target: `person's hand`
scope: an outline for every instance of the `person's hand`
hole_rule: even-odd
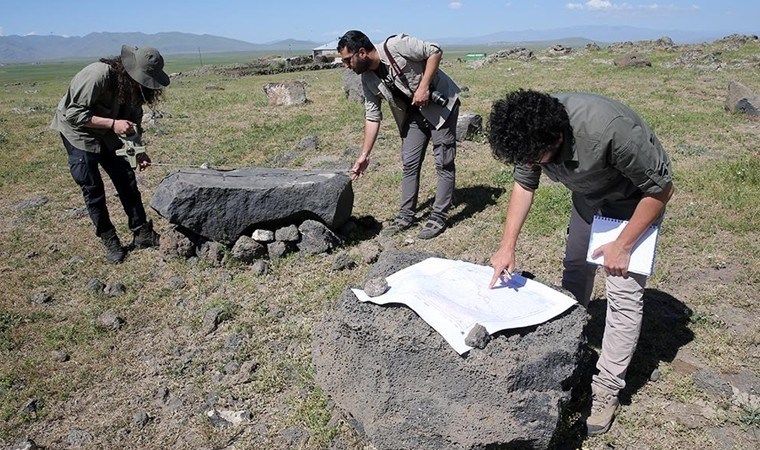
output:
[[[117,119],[113,121],[112,128],[117,135],[128,136],[134,135],[137,132],[135,123],[128,120],[121,119]]]
[[[604,254],[604,267],[607,274],[614,276],[621,276],[627,279],[628,273],[628,267],[630,260],[630,251],[625,250],[617,241],[614,241],[603,245],[594,250],[592,254],[592,258],[596,258]]]
[[[428,88],[420,86],[415,92],[412,101],[412,105],[420,107],[424,107],[429,103],[430,93]]]
[[[351,172],[351,179],[352,181],[357,179],[364,174],[369,164],[369,154],[365,152],[360,155],[357,159],[352,167]]]
[[[505,269],[510,273],[513,273],[515,266],[515,254],[514,249],[502,246],[491,256],[491,264],[494,269],[494,273],[489,285],[489,288],[493,288],[499,278],[503,276]]]
[[[151,165],[152,161],[147,153],[137,153],[136,157],[138,164],[139,171],[143,171],[144,170]]]

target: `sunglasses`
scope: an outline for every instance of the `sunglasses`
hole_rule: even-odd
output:
[[[359,53],[359,50],[356,51],[348,57],[342,58],[341,59],[344,65],[350,66],[351,64],[351,62],[354,56]]]

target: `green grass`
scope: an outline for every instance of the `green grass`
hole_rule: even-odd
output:
[[[257,276],[240,263],[218,268],[204,261],[164,260],[156,250],[131,252],[122,266],[104,266],[102,251],[88,218],[70,219],[64,211],[83,206],[80,190],[71,179],[59,137],[47,127],[72,75],[89,61],[0,66],[0,272],[4,281],[0,302],[0,447],[28,434],[51,449],[64,440],[72,419],[99,437],[101,448],[157,448],[173,444],[165,436],[182,420],[183,433],[197,433],[200,447],[213,447],[230,436],[206,425],[197,408],[208,393],[218,392],[226,407],[252,410],[255,424],[245,428],[234,445],[250,449],[259,423],[277,447],[282,429],[295,426],[310,431],[309,449],[328,449],[336,435],[354,439],[345,424],[334,425],[327,395],[315,384],[310,363],[310,334],[327,307],[346,287],[359,285],[370,268],[366,263],[351,271],[333,272],[330,257],[293,255],[272,262],[272,274]],[[747,59],[756,65],[725,64],[720,71],[662,66],[679,58],[681,51],[652,53],[653,68],[622,69],[593,60],[611,60],[621,54],[610,48],[564,60],[503,61],[477,68],[456,61],[466,49],[446,51],[443,67],[460,85],[470,87],[460,110],[481,114],[485,126],[493,100],[516,88],[551,91],[590,91],[628,102],[654,129],[672,158],[676,193],[669,205],[656,270],[649,287],[668,293],[694,311],[686,327],[695,337],[682,349],[718,373],[748,369],[760,374],[750,363],[757,336],[735,331],[723,308],[730,306],[753,318],[758,316],[760,184],[756,121],[723,111],[726,85],[733,79],[760,90],[759,46],[754,43],[721,54],[721,60]],[[204,162],[223,167],[273,166],[276,157],[292,150],[307,134],[319,137],[319,150],[293,158],[288,167],[307,167],[312,157],[329,156],[351,164],[344,150],[362,144],[363,106],[344,99],[340,69],[233,78],[224,75],[176,76],[158,107],[165,115],[146,134],[146,144],[154,161],[196,167]],[[467,194],[451,213],[459,220],[434,241],[393,242],[401,250],[436,252],[450,258],[487,261],[499,242],[512,183],[512,168],[493,160],[484,137],[458,144],[457,187]],[[700,448],[707,434],[675,424],[658,404],[713,401],[695,387],[690,377],[670,370],[665,361],[661,380],[638,391],[608,435],[581,441],[584,449],[639,448],[644,441],[660,448]],[[518,245],[519,266],[546,280],[559,280],[571,192],[543,179]],[[400,184],[399,137],[387,108],[369,172],[354,184],[354,216],[371,216],[380,221],[396,216]],[[269,107],[262,87],[269,82],[305,80],[309,104],[290,107]],[[251,382],[240,385],[213,382],[215,373],[232,360],[258,363]],[[140,404],[162,425],[147,427],[126,444],[116,428],[125,426]],[[735,408],[725,412],[718,425],[757,429],[757,410]],[[89,278],[126,284],[127,296],[112,299],[85,289]],[[145,204],[170,168],[155,167],[138,175]],[[118,333],[95,328],[97,315],[114,307],[128,322]],[[430,154],[422,167],[420,203],[430,202],[434,193],[435,173]],[[163,384],[186,405],[169,414],[156,404],[155,388]],[[207,337],[198,332],[205,313],[211,307],[223,308],[225,321]],[[130,238],[118,199],[109,186],[108,208],[122,238]],[[167,58],[167,72],[189,72],[200,67],[197,55]],[[203,55],[204,64],[245,64],[256,54]],[[39,418],[20,417],[17,410],[31,397],[45,400]],[[50,198],[41,208],[17,212],[15,204],[38,194]],[[28,299],[41,289],[55,296],[50,305],[30,305]],[[660,351],[677,338],[662,331],[650,352]],[[60,365],[50,360],[50,350],[67,350],[73,359]],[[180,276],[187,284],[182,290],[166,287],[169,277]],[[225,344],[232,333],[242,335],[240,346],[232,351]],[[170,225],[149,211],[161,233]],[[570,421],[562,426],[568,435],[578,430]],[[648,413],[638,414],[632,405],[640,405]],[[363,242],[354,239],[343,251]],[[94,410],[102,420],[90,421]]]

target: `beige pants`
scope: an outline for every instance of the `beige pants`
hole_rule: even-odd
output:
[[[641,329],[643,313],[643,295],[647,277],[643,275],[629,273],[628,278],[606,275],[607,311],[602,343],[602,351],[597,364],[598,374],[593,377],[592,384],[616,393],[625,387],[625,376],[637,344]],[[578,302],[587,308],[591,295],[597,266],[586,262],[587,252],[591,225],[584,221],[574,207],[571,215],[564,264],[562,286],[574,294]]]

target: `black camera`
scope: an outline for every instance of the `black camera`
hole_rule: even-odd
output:
[[[430,95],[430,101],[442,107],[446,106],[448,102],[448,98],[446,97],[441,93],[439,91],[433,90]]]

